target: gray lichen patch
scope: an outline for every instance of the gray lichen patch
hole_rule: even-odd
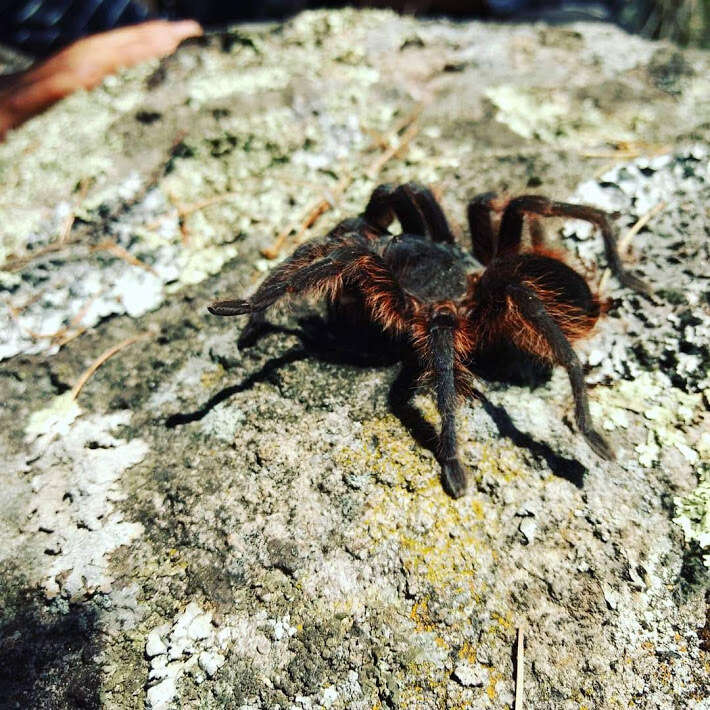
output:
[[[9,697],[24,707],[98,702],[107,707],[302,708],[502,708],[514,706],[512,650],[518,627],[526,627],[525,705],[546,710],[639,705],[655,710],[701,707],[708,695],[704,550],[707,532],[707,212],[708,192],[707,55],[669,50],[603,25],[556,27],[420,21],[388,12],[308,12],[281,26],[239,29],[181,48],[173,57],[125,72],[93,92],[74,96],[12,134],[0,148],[3,286],[6,303],[0,442],[7,453],[3,484],[8,501],[0,517],[0,563],[9,571],[0,588],[10,647],[35,666],[45,627],[61,642],[32,691],[13,677]],[[663,201],[623,258],[657,293],[648,300],[606,280],[607,314],[578,350],[585,365],[594,417],[617,451],[617,462],[599,461],[575,429],[569,381],[561,369],[537,390],[480,382],[481,401],[464,403],[458,415],[461,457],[471,472],[467,497],[453,502],[442,491],[435,457],[389,409],[388,396],[399,365],[361,366],[326,349],[339,330],[307,301],[268,314],[275,327],[247,350],[235,344],[243,321],[212,318],[203,307],[211,300],[246,295],[290,249],[314,205],[324,199],[328,209],[302,237],[325,234],[339,219],[359,213],[377,182],[417,180],[435,187],[464,246],[465,201],[479,191],[536,192],[608,208],[621,233]],[[568,248],[571,262],[597,284],[606,266],[600,238],[579,224],[548,223],[549,237]],[[97,356],[138,332],[155,333],[102,363],[73,405],[69,389]],[[439,426],[434,399],[425,391],[413,402],[427,425]],[[394,150],[418,110],[408,144],[372,175],[386,148]],[[275,261],[263,257],[283,233],[288,235]],[[86,677],[97,692],[73,696]],[[85,114],[87,130],[67,130]]]
[[[98,591],[110,593],[111,580],[107,573],[109,553],[122,545],[127,545],[142,533],[142,525],[125,520],[114,504],[126,497],[120,486],[119,478],[123,471],[144,459],[148,452],[146,442],[136,439],[125,443],[117,439],[109,432],[130,421],[130,412],[118,412],[103,416],[81,416],[81,411],[68,393],[57,398],[48,409],[34,413],[26,429],[30,449],[24,468],[31,481],[32,494],[23,526],[23,532],[32,534],[36,542],[42,544],[47,561],[40,580],[50,598],[60,593],[67,598],[78,599]]]

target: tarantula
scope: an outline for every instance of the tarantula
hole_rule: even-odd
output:
[[[541,217],[556,216],[586,220],[601,229],[609,268],[623,285],[648,294],[649,287],[622,267],[610,222],[605,212],[591,207],[552,201],[534,194],[503,200],[490,192],[477,196],[467,205],[472,254],[456,244],[445,215],[430,190],[413,182],[399,186],[379,185],[360,217],[343,220],[328,235],[305,242],[267,277],[252,296],[246,299],[217,301],[208,307],[211,314],[223,316],[251,315],[240,340],[245,343],[263,320],[263,312],[283,296],[311,293],[326,297],[330,304],[354,300],[364,312],[364,317],[390,338],[407,343],[424,377],[433,382],[441,421],[437,452],[445,490],[455,498],[466,492],[466,473],[458,458],[455,418],[457,399],[471,395],[471,370],[479,359],[503,345],[567,369],[575,404],[575,418],[578,428],[596,454],[609,461],[615,457],[611,448],[594,426],[589,409],[582,366],[571,344],[591,331],[601,312],[600,302],[583,277],[564,262],[561,255],[545,247]],[[528,219],[531,247],[521,248],[524,219]],[[396,216],[401,226],[401,234],[391,234],[389,228]]]

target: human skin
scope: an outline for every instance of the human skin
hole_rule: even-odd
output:
[[[6,78],[0,86],[0,142],[9,131],[64,97],[79,89],[89,89],[100,83],[103,78],[123,67],[131,66],[151,58],[169,55],[184,39],[202,34],[202,28],[196,21],[188,20],[175,22],[155,20],[82,38],[25,71]]]

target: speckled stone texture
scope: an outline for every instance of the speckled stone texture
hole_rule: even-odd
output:
[[[0,706],[14,708],[236,708],[240,710],[512,708],[515,700],[514,645],[518,628],[525,631],[524,709],[709,708],[710,634],[706,600],[710,543],[709,220],[710,57],[651,43],[604,25],[542,26],[419,21],[385,12],[321,12],[303,14],[282,26],[243,28],[182,47],[174,57],[126,71],[89,93],[75,95],[11,134],[0,148],[0,285],[5,306],[0,316],[0,439],[3,455],[0,538]],[[355,366],[344,353],[317,346],[333,338],[333,325],[313,322],[319,305],[300,302],[270,315],[277,327],[244,352],[235,343],[243,321],[211,318],[204,307],[210,300],[244,295],[277,263],[263,257],[286,229],[283,258],[315,203],[327,202],[309,237],[360,211],[377,182],[421,181],[437,190],[463,244],[466,200],[481,191],[536,192],[608,208],[622,233],[663,201],[624,257],[657,291],[649,300],[604,279],[607,315],[578,350],[586,368],[593,414],[619,455],[613,464],[597,458],[574,429],[569,383],[561,370],[536,390],[480,381],[482,400],[460,408],[460,449],[471,472],[468,495],[454,502],[442,492],[434,457],[390,410],[389,396],[399,365]],[[547,233],[596,284],[605,270],[601,239],[581,224],[550,221]],[[96,370],[75,398],[72,389],[97,356],[139,334]],[[437,425],[435,402],[426,390],[414,400],[422,419]],[[405,134],[409,142],[374,175],[371,166]]]

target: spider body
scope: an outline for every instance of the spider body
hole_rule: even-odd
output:
[[[338,314],[354,308],[368,321],[410,350],[423,376],[434,384],[441,421],[437,454],[446,491],[456,498],[465,492],[466,476],[457,454],[455,416],[458,399],[471,395],[471,372],[481,362],[492,359],[504,377],[510,365],[509,353],[528,353],[536,360],[566,367],[572,388],[577,426],[593,450],[604,459],[613,459],[613,451],[593,426],[587,400],[582,368],[571,344],[591,331],[600,314],[600,302],[583,277],[545,246],[539,216],[563,216],[587,220],[600,228],[610,269],[623,284],[647,293],[645,284],[622,268],[614,235],[605,213],[594,208],[558,202],[532,195],[501,201],[491,192],[476,197],[467,205],[472,248],[470,253],[455,242],[444,213],[430,191],[415,183],[398,186],[382,185],[376,188],[361,216],[341,222],[327,236],[307,241],[269,275],[249,299],[214,302],[209,308],[212,314],[226,316],[250,314],[250,319],[240,338],[240,347],[250,341],[267,308],[282,297],[310,292],[325,296]],[[528,219],[532,245],[522,249],[523,219]],[[394,235],[388,230],[396,217],[403,233]]]

